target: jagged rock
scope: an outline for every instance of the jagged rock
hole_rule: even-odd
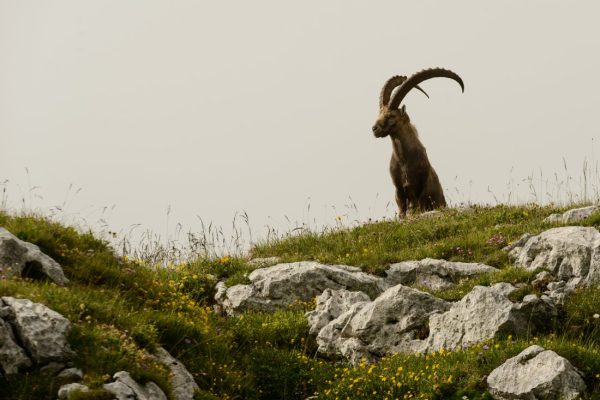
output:
[[[588,207],[583,207],[569,210],[561,214],[559,213],[552,214],[543,220],[544,222],[553,223],[561,223],[568,224],[581,221],[587,218],[591,215],[599,210],[600,208],[599,206],[586,206]]]
[[[366,292],[373,299],[387,287],[383,279],[363,272],[359,268],[342,265],[325,265],[315,262],[304,262],[280,264],[271,267],[256,269],[248,277],[251,283],[247,285],[236,285],[226,289],[225,293],[221,293],[216,300],[220,302],[225,312],[229,314],[249,309],[272,311],[279,308],[284,308],[297,301],[307,301],[320,294],[326,289],[343,289]]]
[[[316,337],[320,352],[340,354],[355,362],[363,358],[370,360],[376,357],[397,352],[404,353],[412,353],[421,346],[423,337],[427,335],[427,321],[432,314],[445,311],[449,308],[449,303],[424,292],[402,285],[397,285],[387,290],[371,302],[358,302],[351,306],[349,310],[341,315],[323,328]]]
[[[318,351],[325,354],[329,354],[340,355],[348,359],[351,363],[355,364],[362,359],[369,361],[374,361],[375,357],[368,352],[363,344],[357,338],[353,337],[353,333],[349,327],[349,323],[358,312],[370,302],[361,302],[353,303],[350,309],[343,313],[320,330],[317,336],[316,340],[318,344]]]
[[[515,400],[519,399],[528,400],[534,399],[547,400],[565,400],[576,399],[587,389],[579,371],[571,365],[569,361],[550,350],[545,350],[542,346],[532,345],[518,355],[509,359],[503,364],[491,372],[487,379],[490,393],[495,400]]]
[[[12,297],[2,297],[1,299],[4,304],[12,309],[14,315],[14,319],[11,323],[19,340],[25,348],[32,359],[36,364],[40,365],[54,361],[59,362],[63,362],[72,358],[74,353],[69,346],[66,336],[70,328],[70,322],[60,314],[39,303],[34,303],[26,299],[16,299]]]
[[[567,296],[573,291],[573,287],[567,286],[567,282],[563,281],[556,282],[551,282],[546,285],[547,290],[544,292],[544,296],[546,296],[552,300],[555,304],[559,306],[563,306],[565,302]]]
[[[171,375],[171,383],[172,389],[171,394],[175,400],[193,400],[195,391],[200,390],[192,375],[181,362],[173,357],[163,348],[158,348],[154,355],[158,361],[169,368]]]
[[[310,333],[316,335],[326,325],[350,309],[353,304],[360,302],[370,302],[369,296],[362,292],[353,292],[343,289],[337,290],[327,289],[320,295],[316,297],[316,309],[307,313],[310,329]]]
[[[65,277],[61,267],[58,263],[41,251],[37,245],[20,240],[5,229],[0,227],[0,271],[4,268],[8,268],[10,272],[21,277],[34,279],[36,280],[49,279],[58,285],[65,285],[70,281]]]
[[[567,281],[570,288],[577,286],[589,286],[600,282],[600,233],[593,227],[570,226],[550,229],[538,235],[519,241],[519,245],[513,247],[509,252],[509,257],[513,259],[516,265],[532,270],[539,268],[545,269],[558,279]]]
[[[26,353],[16,342],[14,334],[11,325],[0,318],[0,366],[2,374],[7,378],[18,373],[20,369],[24,369],[30,367],[32,363]]]
[[[453,304],[446,313],[432,315],[429,321],[430,334],[420,351],[436,351],[442,349],[452,349],[462,346],[466,346],[492,338],[500,333],[523,335],[543,327],[547,324],[549,319],[555,317],[557,312],[554,304],[547,296],[540,298],[535,295],[526,296],[521,303],[513,303],[507,297],[511,290],[508,283],[491,287],[476,286],[461,300]]]
[[[527,241],[534,236],[528,233],[525,233],[516,241],[505,246],[502,250],[509,253],[516,248],[520,248],[524,246]]]
[[[451,287],[462,279],[470,277],[479,274],[497,271],[498,269],[479,263],[450,262],[445,260],[426,258],[418,261],[406,261],[390,265],[386,272],[387,276],[386,281],[392,286],[399,284],[408,285],[414,284],[434,290],[442,290]]]
[[[83,372],[81,369],[77,368],[69,368],[62,370],[57,376],[57,378],[72,381],[79,381],[84,378],[83,377]]]
[[[61,400],[67,400],[72,393],[79,392],[88,392],[89,388],[86,386],[82,384],[76,383],[72,383],[61,386],[58,391],[58,399]]]
[[[113,375],[114,382],[103,385],[103,388],[116,396],[116,400],[167,400],[167,397],[161,389],[153,382],[148,382],[143,386],[132,379],[128,372],[124,371],[120,371]]]

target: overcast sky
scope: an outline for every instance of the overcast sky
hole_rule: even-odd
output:
[[[389,139],[374,139],[370,129],[377,115],[380,86],[393,74],[410,74],[427,67],[446,67],[458,73],[465,81],[465,94],[449,79],[434,79],[423,84],[431,99],[413,92],[403,101],[425,145],[451,204],[505,201],[549,201],[565,194],[567,173],[572,179],[569,191],[578,195],[585,161],[595,175],[600,133],[600,1],[376,1],[248,1],[0,0],[0,182],[6,190],[5,205],[17,210],[24,197],[27,207],[46,211],[67,201],[66,214],[84,218],[92,224],[104,217],[114,231],[123,231],[136,224],[162,234],[173,229],[176,221],[193,230],[199,229],[198,217],[228,228],[236,212],[247,211],[255,239],[265,235],[265,224],[282,230],[294,223],[331,223],[337,215],[349,220],[390,216],[396,211],[388,166],[391,149]],[[596,188],[597,176],[588,176],[589,187]],[[533,182],[537,194],[532,196],[529,181]],[[114,206],[112,213],[101,209]]]

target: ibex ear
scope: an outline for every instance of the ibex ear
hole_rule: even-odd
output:
[[[406,114],[406,109],[405,105],[402,105],[401,109],[400,107],[401,114],[404,114],[402,115]]]

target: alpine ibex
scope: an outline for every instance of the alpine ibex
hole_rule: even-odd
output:
[[[376,138],[391,136],[393,151],[390,164],[390,173],[396,189],[396,200],[401,216],[405,216],[409,207],[414,210],[426,211],[447,206],[444,195],[437,175],[430,163],[425,148],[419,139],[415,126],[411,124],[404,105],[398,108],[405,96],[415,87],[429,97],[417,84],[435,77],[444,77],[452,79],[459,83],[464,93],[464,85],[462,79],[455,73],[446,69],[437,68],[419,71],[408,79],[404,76],[395,76],[389,79],[383,87],[380,96],[380,113],[372,129]]]

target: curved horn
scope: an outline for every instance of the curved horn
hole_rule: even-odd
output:
[[[392,93],[395,88],[401,85],[407,80],[407,76],[393,76],[385,83],[381,91],[380,96],[380,102],[379,100],[380,109],[388,105],[390,98]],[[416,88],[422,92],[429,98],[428,94],[421,88],[417,84]]]
[[[389,103],[389,108],[397,108],[408,92],[414,88],[418,88],[418,84],[426,80],[437,77],[444,77],[452,79],[459,83],[463,92],[464,92],[464,84],[461,78],[455,73],[449,70],[438,68],[434,68],[432,69],[427,69],[416,73],[406,80],[403,83],[394,94]]]

